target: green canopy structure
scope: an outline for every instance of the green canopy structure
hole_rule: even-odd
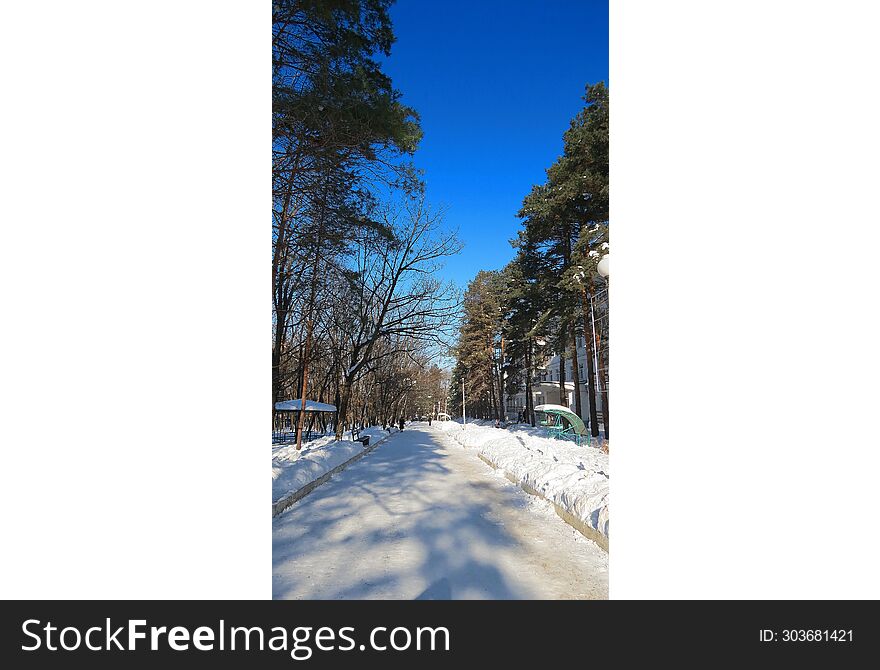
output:
[[[552,404],[543,404],[535,407],[535,411],[547,415],[547,420],[539,422],[547,431],[549,435],[558,439],[567,439],[575,442],[580,446],[582,437],[590,438],[587,429],[582,419],[569,408],[564,406]]]

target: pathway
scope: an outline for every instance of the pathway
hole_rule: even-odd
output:
[[[287,599],[542,599],[607,598],[607,554],[558,518],[548,503],[528,495],[434,427],[415,422],[320,487],[273,520],[273,597]]]

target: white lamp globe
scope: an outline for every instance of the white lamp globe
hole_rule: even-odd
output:
[[[597,266],[597,271],[603,278],[607,278],[609,275],[610,255],[606,253],[599,262]]]

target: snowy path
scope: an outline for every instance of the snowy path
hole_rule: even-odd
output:
[[[412,424],[273,520],[273,598],[291,599],[543,599],[607,597],[607,554],[559,519],[548,503],[528,495],[439,431],[424,424]]]

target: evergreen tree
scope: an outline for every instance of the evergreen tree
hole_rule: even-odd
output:
[[[531,386],[534,375],[536,340],[546,331],[547,295],[541,292],[539,283],[535,277],[540,275],[540,271],[530,265],[539,261],[538,257],[521,247],[516,257],[502,270],[504,290],[502,296],[502,310],[504,315],[503,332],[508,342],[505,365],[508,383],[508,393],[517,393],[522,389],[525,394],[525,419],[534,426],[535,420]]]
[[[501,286],[499,273],[490,271],[480,271],[468,285],[463,301],[463,320],[456,350],[457,365],[452,379],[460,385],[463,380],[470,410],[479,418],[502,418],[503,411],[499,381],[501,374],[500,354],[502,333],[502,309],[500,297]]]
[[[594,350],[597,344],[593,336],[591,303],[594,287],[595,266],[600,256],[608,247],[608,91],[603,83],[587,86],[584,108],[572,121],[564,136],[564,153],[547,171],[547,182],[534,187],[524,200],[519,215],[525,222],[515,246],[542,260],[529,265],[538,272],[532,276],[545,293],[554,297],[548,315],[554,327],[554,346],[562,359],[569,348],[576,357],[576,328],[581,328],[585,338],[589,421],[593,436],[599,436],[595,383]],[[603,417],[608,436],[607,394],[603,394]],[[561,391],[564,387],[564,363],[560,362]],[[578,364],[576,360],[573,369],[577,375]]]

